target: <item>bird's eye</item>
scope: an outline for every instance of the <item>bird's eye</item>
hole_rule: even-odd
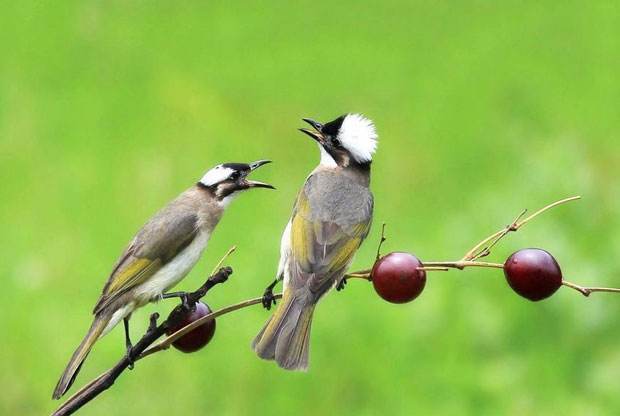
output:
[[[230,179],[234,181],[238,180],[240,176],[240,173],[237,171],[233,172],[230,176]]]
[[[335,147],[341,147],[341,143],[339,139],[337,138],[332,138],[332,142]]]

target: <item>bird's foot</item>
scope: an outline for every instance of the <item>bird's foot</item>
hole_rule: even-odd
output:
[[[262,304],[265,309],[270,310],[272,306],[272,305],[276,305],[276,300],[274,295],[273,294],[273,289],[269,286],[264,292],[262,299]]]
[[[128,368],[129,370],[133,370],[135,361],[133,355],[133,347],[131,344],[127,344],[126,349],[126,357],[128,361]]]
[[[191,306],[189,302],[189,293],[187,292],[171,292],[169,293],[165,293],[161,295],[162,300],[163,299],[176,298],[180,298],[182,303],[182,307],[188,310],[189,310]]]
[[[129,328],[129,316],[128,316],[123,319],[125,334],[125,339],[126,355],[129,362],[128,367],[131,371],[134,367],[134,361],[132,353],[133,347],[130,337]]]
[[[182,308],[189,311],[192,307],[194,304],[193,302],[190,306],[189,298],[189,294],[186,292],[185,292],[179,297],[181,298],[181,302]]]
[[[336,288],[337,291],[340,291],[344,289],[347,283],[347,279],[346,278],[342,278],[338,284]]]

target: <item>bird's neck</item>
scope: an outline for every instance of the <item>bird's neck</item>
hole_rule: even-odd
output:
[[[215,194],[212,189],[201,184],[198,184],[187,191],[192,201],[196,204],[195,208],[199,219],[198,223],[200,228],[204,228],[209,231],[213,230],[221,218],[230,200],[220,200]],[[232,195],[226,198],[232,199]]]
[[[313,172],[314,173],[322,171],[332,171],[348,177],[357,184],[367,187],[370,185],[370,162],[363,164],[355,163],[347,166],[327,165],[320,163]]]

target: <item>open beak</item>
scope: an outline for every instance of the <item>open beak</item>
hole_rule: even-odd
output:
[[[264,165],[273,162],[270,160],[260,160],[253,162],[249,163],[250,170],[252,171]]]
[[[248,188],[263,188],[276,189],[272,185],[262,182],[258,181],[248,180],[244,178],[243,180]],[[249,164],[250,172],[255,170],[259,167],[272,162],[269,160],[258,160]]]
[[[314,130],[303,128],[299,128],[300,131],[306,134],[319,143],[323,144],[325,140],[323,135],[321,132],[323,125],[320,123],[308,118],[301,119],[312,126]]]

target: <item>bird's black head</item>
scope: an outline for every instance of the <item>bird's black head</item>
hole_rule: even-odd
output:
[[[221,201],[228,200],[238,192],[252,188],[266,188],[275,189],[272,185],[257,181],[247,179],[247,177],[253,170],[272,161],[266,160],[260,160],[248,164],[244,163],[226,163],[215,166],[204,175],[198,183],[198,186],[205,187],[212,191],[216,198]]]
[[[322,150],[321,164],[336,165],[343,167],[351,165],[369,165],[376,149],[378,136],[372,121],[358,114],[345,114],[327,123],[323,124],[308,118],[302,120],[311,125],[313,129],[302,128],[300,130],[318,142]]]

